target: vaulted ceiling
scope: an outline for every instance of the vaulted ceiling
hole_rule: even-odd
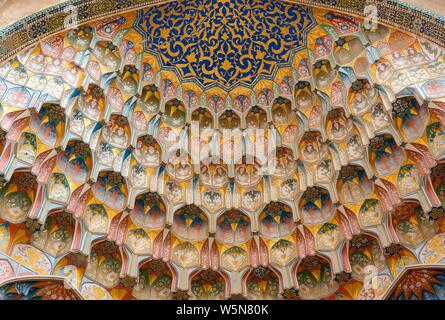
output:
[[[57,10],[46,21],[38,20],[6,30],[0,68],[1,141],[0,148],[0,297],[21,298],[28,295],[21,288],[60,287],[60,277],[68,278],[74,289],[60,292],[62,297],[96,299],[223,299],[236,296],[251,299],[352,299],[413,298],[396,285],[414,280],[411,274],[425,268],[424,286],[415,293],[417,299],[441,296],[443,275],[439,265],[445,257],[444,245],[445,163],[445,72],[443,38],[435,37],[439,23],[411,10],[412,19],[423,22],[412,28],[369,23],[351,12],[282,1],[254,0],[182,0],[161,4],[141,5],[139,9],[96,7],[97,12],[110,12],[99,19],[81,4],[74,10],[82,25],[70,25],[58,33]],[[14,284],[15,277],[29,275],[25,284]],[[48,298],[41,289],[38,298]],[[381,12],[382,16],[390,17],[392,12]]]

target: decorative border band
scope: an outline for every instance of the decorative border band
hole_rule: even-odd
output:
[[[64,30],[65,22],[76,9],[78,25],[115,14],[169,2],[177,0],[71,0],[33,14],[18,21],[0,31],[0,64],[17,53],[38,41],[53,34]],[[361,17],[366,19],[365,8],[369,5],[377,6],[378,22],[420,36],[445,48],[445,18],[416,7],[394,0],[283,0],[291,3],[302,4],[318,7],[331,9]]]

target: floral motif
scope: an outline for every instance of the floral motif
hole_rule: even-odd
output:
[[[298,298],[298,290],[294,288],[287,288],[286,290],[285,288],[282,294],[283,298],[291,300]]]
[[[179,290],[175,292],[173,292],[173,300],[189,300],[190,297],[187,291],[183,290]]]
[[[251,83],[259,76],[271,76],[279,64],[286,64],[291,54],[290,50],[296,51],[302,47],[305,34],[315,25],[311,12],[307,8],[278,2],[266,3],[256,0],[222,2],[213,0],[201,0],[196,4],[189,1],[184,1],[158,6],[143,12],[135,23],[135,29],[145,38],[144,45],[146,51],[158,55],[164,66],[174,68],[182,78],[186,79],[197,76],[203,86],[207,86],[217,84],[225,88],[229,88],[240,82]],[[270,41],[273,45],[273,50],[269,50],[262,44]],[[212,61],[202,58],[212,54]]]
[[[393,291],[392,297],[396,299],[401,296],[408,300],[414,295],[418,300],[422,300],[424,292],[428,292],[434,294],[436,290],[435,291],[434,285],[443,285],[443,283],[439,280],[437,276],[439,275],[443,277],[443,273],[441,271],[432,269],[425,269],[421,270],[410,270],[406,273]]]

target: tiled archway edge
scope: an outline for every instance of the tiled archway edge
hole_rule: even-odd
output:
[[[62,3],[36,13],[20,20],[0,31],[0,62],[3,62],[18,52],[38,41],[50,35],[65,29],[65,20],[72,14],[73,10],[77,10],[78,25],[121,12],[131,11],[138,8],[147,7],[172,1],[170,0],[75,0]],[[365,7],[371,4],[376,6],[378,11],[378,22],[398,28],[423,37],[441,46],[445,46],[445,18],[416,7],[394,0],[285,0],[289,2],[326,8],[330,8],[361,17],[366,17]]]

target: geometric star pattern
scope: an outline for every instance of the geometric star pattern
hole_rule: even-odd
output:
[[[443,272],[438,265],[444,260],[445,148],[445,50],[421,38],[382,25],[369,30],[362,20],[338,12],[281,2],[273,10],[266,1],[243,1],[257,9],[259,23],[241,27],[242,12],[222,20],[226,9],[241,1],[221,1],[205,21],[192,18],[194,12],[206,12],[213,1],[201,1],[198,7],[186,1],[123,13],[55,34],[11,58],[0,67],[0,174],[0,297],[13,299],[28,298],[52,298],[119,299],[334,299],[430,298],[442,295]],[[428,284],[416,291],[407,291],[417,271]],[[245,59],[227,52],[242,44],[248,46],[240,51]],[[152,20],[168,16],[165,30]],[[213,56],[211,73],[202,72],[209,66],[202,59]],[[190,16],[175,20],[184,7]],[[283,38],[259,34],[272,30]],[[211,134],[192,135],[195,128]],[[238,133],[225,139],[224,130]],[[292,17],[286,22],[279,22],[282,15]],[[63,277],[72,289],[62,287]],[[185,53],[174,61],[175,52]],[[190,30],[200,31],[188,38]],[[252,64],[246,70],[243,60]]]

